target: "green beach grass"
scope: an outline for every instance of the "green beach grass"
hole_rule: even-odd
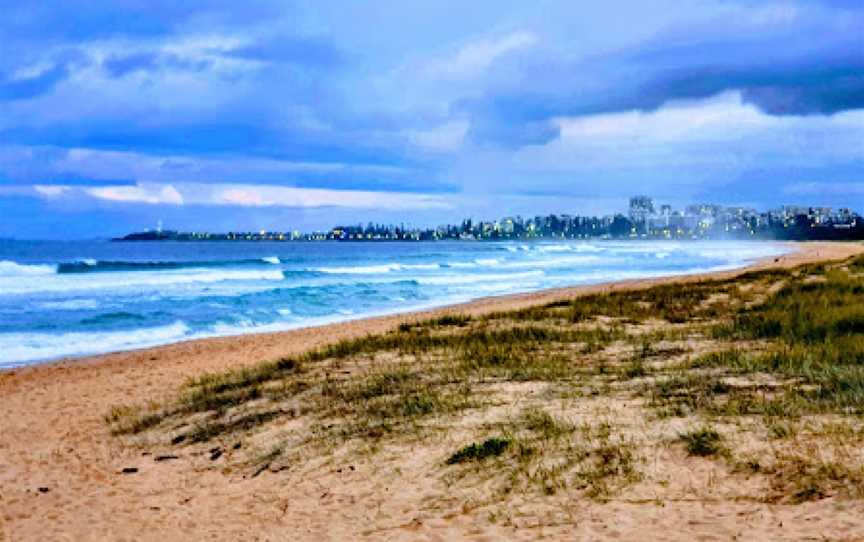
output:
[[[423,448],[436,459],[430,465],[446,486],[487,488],[489,502],[506,502],[518,495],[548,496],[564,492],[601,500],[620,498],[629,487],[662,495],[675,468],[709,460],[730,477],[742,476],[754,481],[740,498],[769,502],[798,502],[829,497],[860,498],[864,487],[864,464],[857,450],[864,438],[864,257],[842,262],[745,273],[732,279],[667,284],[645,289],[583,296],[524,309],[479,316],[449,315],[418,323],[407,322],[390,332],[335,343],[300,355],[233,371],[203,375],[186,383],[173,401],[160,405],[118,406],[105,416],[113,434],[138,447],[184,449],[234,448],[229,462],[233,471],[259,473],[282,462],[296,466],[325,456],[372,458],[386,449]],[[666,453],[668,466],[648,468],[647,458]]]

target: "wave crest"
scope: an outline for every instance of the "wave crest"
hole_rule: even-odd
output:
[[[10,277],[21,276],[27,276],[50,275],[55,273],[56,267],[52,265],[42,264],[20,264],[16,262],[8,260],[0,261],[0,276],[6,276]]]

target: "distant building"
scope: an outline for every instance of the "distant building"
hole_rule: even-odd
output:
[[[633,229],[632,233],[636,235],[648,233],[649,225],[649,219],[653,218],[655,212],[653,199],[647,196],[635,196],[630,199],[629,206],[629,218],[633,225]]]
[[[631,220],[636,223],[643,223],[650,217],[655,213],[653,199],[647,196],[635,196],[630,199],[629,206],[629,216]]]

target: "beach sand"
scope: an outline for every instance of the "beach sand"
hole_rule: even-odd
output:
[[[827,499],[795,505],[714,499],[653,501],[649,498],[628,499],[626,493],[606,503],[584,500],[556,504],[567,508],[569,521],[538,526],[529,513],[507,525],[495,524],[454,498],[452,507],[426,506],[446,490],[439,480],[429,478],[423,466],[429,459],[408,449],[401,474],[379,468],[368,457],[352,468],[325,468],[300,475],[290,471],[248,479],[224,472],[199,456],[159,462],[110,434],[103,418],[112,406],[168,399],[188,377],[295,354],[335,340],[386,331],[402,322],[448,313],[478,314],[528,306],[584,294],[704,279],[707,274],[684,277],[628,281],[484,299],[452,307],[275,333],[198,340],[149,349],[50,363],[0,373],[0,541],[53,540],[331,540],[361,539],[448,540],[535,539],[542,536],[575,539],[793,539],[864,539],[864,503]],[[864,252],[863,244],[839,243],[792,243],[793,253],[760,261],[747,270],[839,259]],[[682,486],[712,477],[708,464],[678,473]],[[732,277],[742,270],[710,274],[714,277]],[[549,504],[537,503],[538,515]],[[124,468],[135,468],[138,472],[123,474]],[[531,510],[531,503],[523,503],[522,510]]]

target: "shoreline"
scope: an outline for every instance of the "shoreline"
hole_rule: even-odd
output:
[[[791,247],[791,251],[785,254],[760,258],[745,266],[727,270],[679,274],[649,278],[638,278],[544,289],[528,292],[486,296],[462,302],[370,316],[360,316],[330,323],[306,325],[285,330],[243,333],[234,335],[192,338],[154,346],[81,356],[74,356],[29,363],[0,369],[0,390],[7,381],[33,373],[48,372],[67,372],[76,368],[90,369],[105,365],[116,369],[128,365],[140,369],[140,363],[148,364],[178,355],[212,353],[216,351],[234,352],[249,349],[257,356],[255,361],[241,359],[237,367],[286,356],[294,355],[330,342],[387,331],[402,322],[415,322],[444,315],[461,314],[476,316],[501,310],[512,310],[555,301],[565,298],[630,289],[643,289],[662,284],[729,278],[748,272],[777,267],[783,268],[822,261],[838,260],[864,253],[864,243],[850,242],[814,241],[810,242],[777,242],[772,244]],[[220,364],[209,367],[199,367],[197,372],[221,371],[233,366]],[[293,345],[276,345],[282,340],[297,343]],[[275,347],[277,354],[263,355]]]
[[[141,450],[111,436],[103,418],[113,406],[156,402],[172,397],[188,378],[210,372],[251,366],[260,362],[293,355],[338,340],[388,331],[402,322],[422,320],[446,314],[479,315],[496,311],[517,309],[581,295],[646,288],[660,284],[697,282],[701,280],[731,278],[750,271],[842,259],[864,253],[864,243],[815,242],[790,245],[795,251],[779,256],[761,259],[748,266],[728,271],[611,282],[492,297],[438,308],[278,332],[200,339],[149,348],[24,366],[0,372],[0,395],[3,399],[0,420],[4,438],[0,439],[0,540],[75,539],[97,539],[139,532],[142,539],[168,539],[182,529],[193,538],[249,539],[257,524],[264,533],[297,525],[271,518],[254,493],[277,491],[260,478],[240,483],[216,469],[189,469],[186,462],[174,461],[127,476],[119,474],[127,465],[141,463]],[[325,521],[314,508],[303,521]],[[256,512],[243,513],[243,503]]]
[[[546,299],[553,296],[579,295],[582,289],[599,287],[605,285],[621,285],[636,284],[644,281],[684,279],[690,277],[707,277],[722,273],[734,273],[768,264],[777,256],[766,256],[739,267],[682,272],[660,276],[651,276],[576,284],[568,286],[546,287],[529,291],[486,295],[462,301],[449,300],[429,301],[408,307],[387,309],[343,318],[327,317],[314,318],[307,322],[286,323],[286,325],[271,324],[260,327],[269,329],[242,331],[227,334],[205,333],[166,342],[139,346],[132,346],[117,350],[57,356],[35,360],[16,362],[0,366],[0,380],[4,373],[21,371],[29,368],[63,364],[89,363],[118,355],[140,353],[178,345],[208,341],[287,334],[306,330],[346,325],[351,323],[403,317],[410,319],[420,319],[453,312],[463,308],[472,313],[480,307],[532,300],[536,297]],[[779,256],[788,256],[809,246],[853,244],[844,242],[818,241],[801,242],[795,241],[755,241],[751,242],[791,248],[790,252]]]

